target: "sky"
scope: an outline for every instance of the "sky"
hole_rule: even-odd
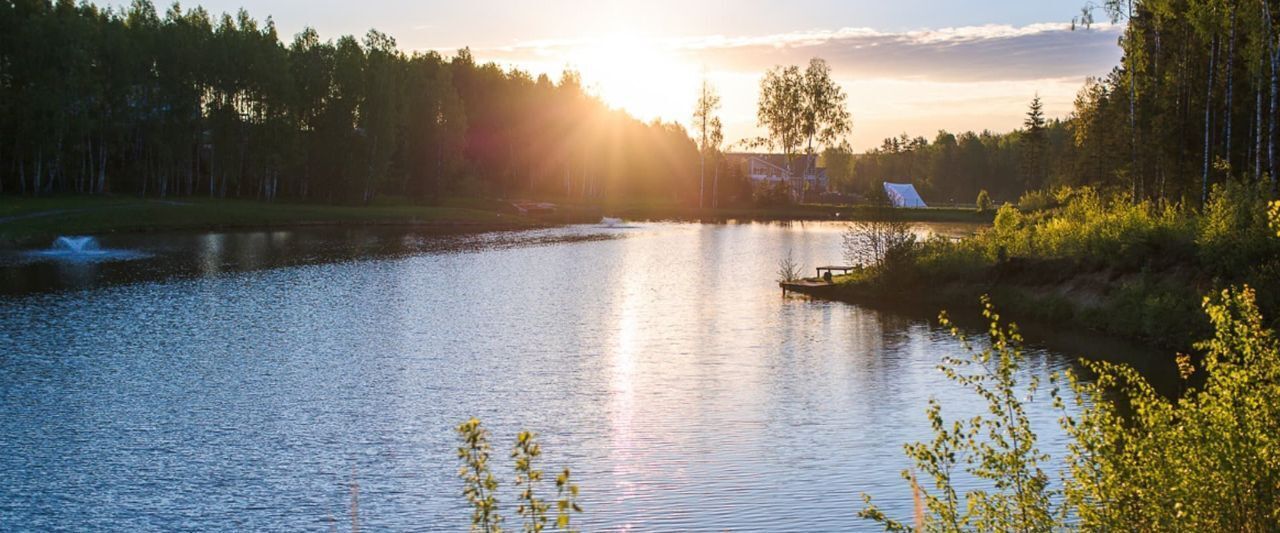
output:
[[[1031,98],[1039,93],[1049,116],[1066,116],[1086,76],[1105,76],[1120,60],[1118,28],[1106,25],[1071,32],[1070,19],[1079,12],[1084,0],[895,0],[796,0],[785,2],[754,0],[650,0],[646,1],[584,0],[497,1],[373,0],[352,3],[329,0],[266,0],[248,4],[235,0],[206,0],[198,2],[211,12],[234,11],[243,6],[258,20],[271,16],[286,41],[305,26],[315,27],[325,39],[375,28],[394,37],[402,50],[436,50],[447,56],[467,45],[478,60],[490,60],[556,79],[565,67],[580,70],[586,87],[607,102],[645,120],[660,119],[689,123],[699,83],[705,77],[720,91],[727,143],[762,134],[754,115],[762,73],[776,65],[805,65],[812,56],[826,59],[847,95],[854,126],[849,142],[857,150],[879,146],[883,138],[904,133],[932,139],[939,129],[1007,131],[1019,127]]]

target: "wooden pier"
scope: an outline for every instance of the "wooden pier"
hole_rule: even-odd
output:
[[[779,282],[783,292],[783,296],[790,292],[812,295],[820,294],[831,290],[835,285],[832,280],[834,271],[839,271],[843,274],[847,274],[857,268],[852,266],[821,266],[816,269],[817,277],[812,279],[804,279]],[[822,274],[826,272],[825,276]]]

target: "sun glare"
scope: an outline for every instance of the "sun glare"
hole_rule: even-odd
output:
[[[684,116],[672,116],[672,102],[690,100],[698,79],[698,70],[680,58],[656,39],[633,35],[613,35],[605,38],[586,41],[573,49],[566,58],[570,67],[580,71],[587,88],[599,96],[609,105],[623,109],[640,118],[647,120],[658,118],[670,120],[684,120]]]

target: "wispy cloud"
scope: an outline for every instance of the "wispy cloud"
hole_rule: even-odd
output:
[[[760,71],[777,64],[802,64],[812,57],[822,57],[830,63],[840,78],[868,77],[912,78],[936,81],[978,81],[1071,78],[1105,74],[1119,60],[1118,27],[1103,25],[1073,31],[1068,24],[1036,24],[1024,26],[992,25],[893,32],[864,28],[802,31],[760,36],[730,36],[718,35],[655,39],[645,42],[666,54],[715,70],[738,71]],[[476,51],[479,56],[509,62],[544,61],[597,43],[585,38],[528,41]]]
[[[803,65],[812,57],[822,57],[832,66],[835,79],[846,89],[855,124],[851,141],[855,147],[877,146],[881,138],[904,132],[929,136],[942,127],[953,131],[992,129],[1000,132],[1018,127],[1032,95],[1040,94],[1051,117],[1069,114],[1074,96],[1087,76],[1103,76],[1120,62],[1119,27],[1106,25],[1074,31],[1068,24],[1035,24],[1023,26],[990,25],[893,32],[865,28],[801,31],[767,35],[728,36],[567,38],[517,42],[506,46],[473,49],[476,57],[555,76],[563,68],[580,68],[587,82],[605,80],[591,70],[645,70],[610,86],[602,82],[602,92],[641,117],[686,120],[702,71],[721,89],[727,137],[742,138],[760,134],[755,124],[756,93],[762,72],[775,65]],[[632,50],[637,47],[664,60],[642,63],[616,58],[613,49]]]

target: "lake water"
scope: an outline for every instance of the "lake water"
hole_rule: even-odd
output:
[[[948,417],[976,414],[980,406],[934,368],[944,354],[957,354],[958,344],[926,318],[780,295],[774,272],[789,248],[806,268],[840,262],[841,225],[832,223],[644,224],[621,228],[585,226],[477,235],[422,235],[391,228],[103,237],[102,247],[133,251],[126,260],[66,261],[11,251],[0,259],[0,530],[349,530],[355,492],[360,526],[366,531],[464,530],[470,520],[457,475],[455,425],[475,415],[491,430],[508,527],[517,528],[508,452],[521,428],[540,432],[549,477],[567,464],[582,488],[583,530],[865,530],[874,526],[855,517],[867,492],[892,515],[910,519],[911,495],[899,472],[908,465],[901,444],[931,437],[923,412],[930,397],[941,399]],[[1069,367],[1076,355],[1141,360],[1150,356],[1122,343],[1057,331],[1031,332],[1025,374],[1043,375]],[[1046,451],[1058,453],[1063,440],[1048,400],[1028,404]],[[919,232],[964,233],[972,227],[924,225]]]

